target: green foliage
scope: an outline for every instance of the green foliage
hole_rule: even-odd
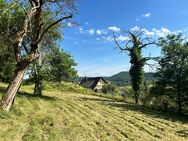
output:
[[[118,86],[114,83],[113,83],[103,86],[102,91],[103,93],[108,94],[108,93],[113,94],[116,92]]]
[[[71,81],[77,76],[77,72],[74,67],[77,65],[70,54],[61,50],[58,48],[53,48],[51,52],[46,56],[46,60],[44,62],[49,65],[50,69],[51,80],[55,82],[67,81]]]
[[[3,82],[9,82],[12,78],[14,74],[15,66],[15,61],[13,53],[12,53],[13,51],[11,47],[3,46],[1,43],[0,45],[0,81]]]
[[[159,45],[162,49],[162,54],[158,61],[159,61],[158,76],[160,78],[158,84],[157,82],[157,86],[152,91],[162,95],[168,95],[170,99],[177,103],[178,111],[181,112],[182,107],[186,104],[188,104],[188,86],[186,85],[188,82],[188,44],[182,34],[176,34],[178,35],[171,34],[164,38],[160,38],[159,41]]]
[[[24,15],[22,10],[19,5],[14,5],[12,8],[8,8],[13,4],[6,1],[1,0],[0,3],[0,10],[1,8],[0,17],[0,81],[5,82],[10,82],[14,74],[14,70],[16,69],[15,64],[16,64],[14,55],[14,51],[13,46],[14,40],[16,36],[15,32],[19,31],[21,28],[24,17]],[[7,12],[2,12],[5,11]]]
[[[127,32],[127,36],[130,38],[126,41],[125,45],[126,46],[122,48],[118,43],[117,40],[115,40],[118,48],[120,48],[121,51],[127,51],[130,57],[130,61],[131,65],[129,72],[129,73],[131,80],[132,87],[134,91],[135,101],[136,105],[138,103],[140,94],[141,94],[142,89],[143,85],[144,77],[144,65],[145,65],[147,61],[151,59],[150,57],[143,57],[142,54],[142,49],[148,46],[149,45],[154,44],[154,42],[151,42],[149,38],[145,37],[142,36],[142,31],[136,31],[133,33],[129,32]]]

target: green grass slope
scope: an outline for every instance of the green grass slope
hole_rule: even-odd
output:
[[[33,87],[31,86],[23,86],[20,91],[15,100],[15,109],[10,113],[6,113],[0,112],[0,141],[73,141],[127,141],[131,140],[140,141],[183,141],[188,140],[188,123],[185,119],[162,113],[139,107],[134,105],[117,102],[113,100],[92,95],[63,91],[63,87],[58,86],[58,90],[51,87],[47,87],[42,97],[36,97],[31,94]],[[2,94],[5,90],[6,85],[0,83],[0,91]],[[83,89],[75,85],[71,87],[75,92],[75,88],[81,90],[85,93]]]

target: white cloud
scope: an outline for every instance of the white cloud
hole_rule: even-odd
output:
[[[135,26],[129,30],[134,31],[139,31],[140,29],[140,27],[139,26]]]
[[[168,29],[163,27],[164,28],[158,29],[154,28],[151,30],[145,28],[141,28],[138,26],[134,26],[134,27],[130,29],[130,30],[134,32],[135,31],[143,31],[145,36],[151,36],[160,37],[164,37],[169,34],[174,33],[178,33],[182,31],[177,31],[173,32]]]
[[[148,13],[146,13],[136,18],[136,21],[141,21],[143,19],[148,18],[152,15],[149,11]]]
[[[108,34],[108,32],[104,30],[98,30],[100,29],[96,30],[96,33],[97,35]]]
[[[121,29],[115,26],[110,26],[112,27],[108,27],[108,30],[110,30],[114,32],[119,32],[120,30]]]
[[[113,37],[111,36],[106,36],[108,37],[102,36],[102,39],[110,42],[113,41]]]
[[[153,14],[149,13],[144,14],[142,16],[143,18],[147,18],[151,16]]]
[[[121,41],[121,42],[129,40],[129,37],[120,35],[120,37],[119,35],[116,39],[117,41]]]
[[[152,30],[155,34],[157,37],[165,37],[167,35],[172,33],[169,29],[162,27],[164,28],[158,29],[153,28]],[[175,32],[174,31],[174,33],[175,33]]]
[[[93,29],[91,29],[87,32],[91,35],[93,35],[95,32],[95,30]]]
[[[68,27],[72,27],[74,25],[70,22],[68,22],[67,25]]]
[[[154,36],[156,34],[152,31],[147,30],[149,29],[144,28],[140,30],[143,31],[146,36]]]
[[[85,34],[85,32],[81,26],[78,30],[79,30],[79,33],[84,34]]]
[[[102,33],[102,31],[100,30],[96,30],[96,33],[99,35],[103,34]]]
[[[130,38],[129,37],[121,35],[119,35],[116,39],[116,40],[121,42],[126,41]],[[105,37],[107,36],[102,36],[101,39],[102,39],[109,42],[114,42],[114,37],[110,36]]]

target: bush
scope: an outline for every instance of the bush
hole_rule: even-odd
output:
[[[118,86],[116,84],[113,83],[103,86],[102,91],[103,93],[108,94],[108,93],[113,94],[117,91]]]

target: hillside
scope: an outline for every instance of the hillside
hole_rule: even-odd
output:
[[[105,77],[106,79],[112,82],[115,82],[116,84],[123,85],[129,85],[130,83],[130,79],[129,72],[125,71],[123,72],[121,72],[110,77]],[[157,80],[156,76],[155,78],[155,73],[147,72],[143,74],[145,75],[144,76],[145,80]]]
[[[124,71],[122,72],[121,72],[112,76],[108,77],[104,77],[105,79],[115,83],[119,85],[129,85],[130,83],[130,78],[129,73],[128,71]],[[157,77],[155,77],[155,73],[147,72],[145,74],[144,72],[145,80],[157,80]],[[84,77],[80,77],[76,79],[76,82],[80,82],[83,78]]]
[[[0,141],[77,141],[117,141],[119,140],[124,141],[128,140],[143,141],[156,141],[164,140],[183,141],[188,140],[188,123],[185,119],[177,118],[175,116],[162,113],[143,108],[138,107],[134,105],[117,102],[113,100],[92,95],[63,91],[63,86],[60,91],[49,86],[45,89],[44,95],[40,97],[36,97],[31,94],[33,87],[31,86],[23,86],[15,101],[15,109],[10,113],[0,113]],[[6,85],[1,84],[0,91],[2,93],[4,92]],[[75,86],[70,88],[73,89]]]

